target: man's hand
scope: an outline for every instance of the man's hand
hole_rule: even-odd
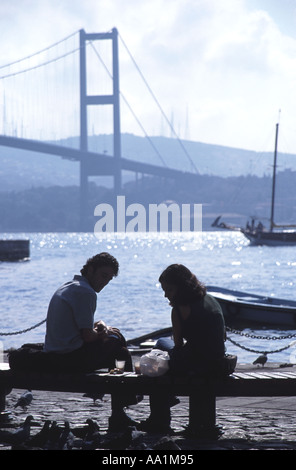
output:
[[[94,328],[92,329],[83,329],[81,330],[81,334],[83,341],[87,343],[99,340],[102,341],[106,338],[108,337],[108,328],[104,322],[103,321],[99,321],[94,324]]]
[[[106,325],[104,321],[100,320],[94,324],[93,334],[94,332],[96,336],[96,338],[91,337],[93,338],[90,340],[98,339],[96,340],[102,341],[106,340],[109,336],[116,336],[121,341],[122,337],[120,330],[117,328],[109,326]]]
[[[101,320],[94,324],[94,328],[99,335],[103,335],[107,333],[108,328],[106,324]]]
[[[95,341],[97,341],[101,336],[95,329],[91,329],[81,329],[81,336],[84,342],[87,343]]]
[[[118,336],[122,335],[121,334],[119,329],[114,327],[109,326],[108,325],[107,330],[110,334],[114,334]]]

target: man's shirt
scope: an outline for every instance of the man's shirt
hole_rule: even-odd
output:
[[[75,350],[81,347],[83,343],[80,330],[86,328],[93,328],[94,322],[94,314],[96,310],[97,295],[84,276],[79,275],[75,275],[73,280],[62,285],[54,294],[50,302],[47,315],[46,332],[44,350],[47,352],[51,352],[67,353]]]

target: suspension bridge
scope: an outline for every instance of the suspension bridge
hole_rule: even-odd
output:
[[[190,171],[181,171],[170,167],[152,142],[140,121],[119,87],[119,74],[118,31],[114,27],[111,31],[104,33],[86,33],[83,29],[44,49],[24,58],[0,67],[0,101],[2,101],[2,118],[0,115],[0,145],[60,157],[78,162],[80,167],[80,215],[81,231],[86,227],[86,216],[88,209],[88,191],[89,177],[107,175],[113,177],[115,194],[120,194],[122,187],[122,172],[127,171],[139,174],[154,175],[175,180],[180,184],[186,186],[196,184],[198,171],[182,142],[177,135],[123,40],[122,42],[164,118],[175,134],[184,153],[184,157],[190,165]],[[159,165],[128,158],[122,155],[121,142],[121,110],[122,100],[136,120],[161,162]],[[89,129],[103,133],[107,125],[110,129],[113,136],[113,155],[95,151],[89,148]],[[79,135],[78,147],[72,146],[70,137]],[[108,85],[102,79],[103,75],[108,78]],[[107,120],[103,113],[108,107]],[[97,48],[103,42],[105,47]]]

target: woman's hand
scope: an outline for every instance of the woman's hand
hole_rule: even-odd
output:
[[[182,346],[184,341],[183,340],[182,329],[180,320],[178,312],[175,306],[172,310],[172,316],[171,314],[172,324],[173,336],[174,342],[176,347],[180,347]]]

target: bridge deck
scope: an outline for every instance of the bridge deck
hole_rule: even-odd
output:
[[[41,153],[59,156],[63,158],[78,162],[84,161],[86,171],[89,176],[104,175],[114,175],[118,167],[119,162],[121,170],[123,170],[175,179],[179,181],[196,182],[197,174],[169,168],[164,166],[160,166],[128,159],[124,158],[117,159],[112,156],[93,152],[84,152],[78,149],[57,145],[50,143],[27,139],[0,135],[0,146],[4,146]]]

